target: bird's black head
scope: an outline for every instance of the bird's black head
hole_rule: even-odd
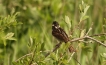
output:
[[[60,27],[58,23],[59,22],[53,21],[52,25],[52,29],[55,29],[53,28],[58,29]]]

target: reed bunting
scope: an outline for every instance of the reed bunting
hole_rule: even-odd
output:
[[[67,43],[69,40],[69,38],[65,31],[59,26],[58,22],[54,21],[53,20],[52,27],[52,35],[60,41],[63,42]]]
[[[69,40],[69,38],[65,31],[61,28],[58,22],[54,21],[53,20],[52,27],[52,35],[60,41],[63,42],[67,43]],[[68,47],[70,54],[72,52],[76,52],[76,50],[70,45],[69,49]]]

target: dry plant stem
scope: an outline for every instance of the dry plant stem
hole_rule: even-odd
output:
[[[34,51],[32,53],[32,57],[29,63],[29,65],[32,65],[32,63],[34,60],[35,53],[36,49],[34,49]]]
[[[100,33],[102,34],[97,34],[89,36],[90,37],[99,36],[106,35],[106,33]]]
[[[106,44],[103,43],[91,37],[87,36],[84,37],[71,40],[71,42],[78,41],[76,40],[86,39],[84,38],[90,39],[100,44],[105,47],[106,47]],[[68,62],[70,61],[75,53],[74,51],[71,55],[71,56]],[[74,59],[81,65],[75,58]],[[105,34],[101,34],[99,35],[104,35]],[[97,36],[98,36],[98,35],[94,35]],[[79,45],[78,44],[78,46],[79,46]],[[77,48],[78,48],[78,47],[77,46]]]
[[[68,61],[68,63],[69,63],[75,53],[76,52],[73,52],[70,57]],[[77,59],[73,58],[75,60],[81,65],[79,61]],[[77,49],[80,44],[80,42],[76,48]]]
[[[55,51],[59,48],[62,43],[63,42],[59,42],[52,51],[47,53],[45,56],[46,57],[49,55],[51,55],[49,54]]]
[[[79,40],[86,39],[86,38],[94,41],[100,44],[105,47],[106,47],[106,44],[103,43],[98,40],[95,39],[89,36],[84,36],[86,37],[78,38],[74,39],[69,42],[74,42]]]
[[[102,34],[97,34],[89,36],[85,36],[81,38],[76,38],[69,41],[70,43],[78,41],[84,39],[89,39],[94,41],[105,47],[106,47],[106,44],[103,43],[98,40],[97,40],[91,37],[95,36],[99,36],[106,35],[106,33],[100,33]],[[62,42],[60,42],[60,43],[56,45],[56,47],[51,51],[53,52],[57,50],[60,46]],[[48,53],[47,53],[45,57],[48,57],[46,56],[50,55],[51,52],[50,52]]]
[[[32,64],[34,57],[34,52],[33,52],[31,60],[29,64],[30,65]]]
[[[92,29],[93,28],[89,28],[89,29],[85,36],[87,36]]]
[[[93,23],[92,23],[88,31],[85,35],[86,37],[92,29]]]
[[[76,52],[73,52],[70,57],[68,61],[68,63],[69,63],[75,53]]]
[[[33,54],[34,53],[30,53],[28,54],[27,54],[21,57],[14,62],[17,62],[22,59]]]
[[[90,39],[100,44],[105,47],[106,47],[106,44],[105,44],[101,42],[100,41],[88,36],[85,37],[89,39]]]

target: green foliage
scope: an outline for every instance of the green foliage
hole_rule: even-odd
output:
[[[7,17],[0,17],[0,35],[1,33],[0,38],[0,50],[1,50],[0,54],[1,52],[0,59],[0,60],[5,63],[2,64],[6,64],[5,60],[6,61],[7,60],[6,55],[8,55],[8,51],[10,51],[11,47],[7,47],[10,46],[9,42],[16,41],[16,37],[15,39],[13,31],[10,31],[11,28],[15,28],[19,23],[17,23],[16,18],[16,17],[18,13],[12,15],[8,15]],[[3,60],[4,60],[5,61],[3,61]],[[9,60],[8,59],[8,61],[9,61]]]
[[[106,6],[105,8],[106,1],[104,0],[95,0],[97,1],[91,0],[85,0],[81,1],[75,0],[77,1],[71,0],[1,0],[0,3],[0,65],[47,65],[76,65],[78,64],[73,58],[76,58],[81,64],[82,65],[106,65],[106,52],[105,47],[102,46],[97,44],[96,42],[86,39],[71,43],[74,48],[78,47],[76,52],[73,57],[72,55],[73,54],[69,52],[67,47],[69,46],[63,43],[57,51],[53,52],[47,57],[45,57],[46,54],[52,50],[58,42],[57,41],[51,34],[52,26],[52,21],[54,21],[54,20],[58,21],[61,27],[71,36],[70,39],[76,38],[80,38],[85,36],[86,35],[91,35],[103,33],[106,33]],[[100,36],[102,37],[96,36],[94,38],[103,42],[104,43],[106,43],[106,36]]]
[[[81,14],[80,21],[80,22],[88,18],[89,16],[86,15],[87,12],[90,6],[86,4],[82,1],[82,2],[79,6]]]

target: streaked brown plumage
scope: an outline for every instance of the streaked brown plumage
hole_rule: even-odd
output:
[[[52,35],[60,41],[67,43],[69,41],[69,37],[68,36],[62,28],[61,29],[58,23],[59,22],[54,21],[52,25]]]
[[[59,26],[58,22],[54,21],[53,20],[52,27],[52,35],[60,41],[63,42],[67,43],[69,40],[69,38],[65,31]],[[68,48],[71,54],[71,52],[76,52],[76,51],[70,44],[70,47]]]

